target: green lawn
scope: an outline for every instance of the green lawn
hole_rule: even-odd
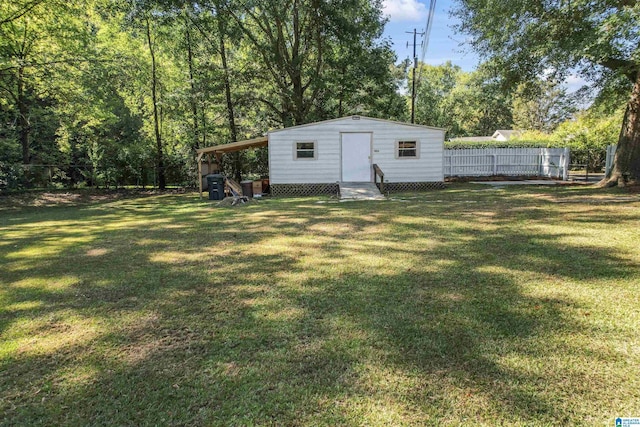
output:
[[[324,198],[265,200],[240,208],[222,208],[189,194],[154,195],[63,204],[56,198],[13,206],[14,200],[0,200],[0,425],[610,425],[616,416],[640,416],[640,195],[585,187],[487,189],[483,186],[454,185],[444,191],[394,197],[391,201],[338,203]]]

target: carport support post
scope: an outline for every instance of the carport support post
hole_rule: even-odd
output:
[[[202,194],[203,190],[202,185],[202,164],[201,162],[203,154],[199,153],[197,157],[198,171],[198,179],[199,197],[202,198]]]

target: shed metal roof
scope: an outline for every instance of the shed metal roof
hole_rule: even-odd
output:
[[[310,126],[339,121],[348,119],[357,120],[361,119],[370,120],[405,126],[415,127],[419,128],[437,130],[444,131],[447,129],[423,125],[414,124],[391,120],[375,118],[364,116],[356,115],[352,115],[339,118],[326,120],[322,121],[305,124],[269,131],[268,134],[281,132]]]

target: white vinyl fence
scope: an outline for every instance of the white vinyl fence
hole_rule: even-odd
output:
[[[605,175],[606,176],[608,176],[610,171],[613,166],[614,156],[615,158],[615,153],[617,148],[617,144],[612,144],[614,145],[608,145],[606,149]]]
[[[570,150],[566,148],[480,148],[476,149],[444,149],[444,176],[489,176],[496,175],[519,176],[541,176],[566,179],[570,162]]]

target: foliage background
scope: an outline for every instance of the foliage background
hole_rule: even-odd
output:
[[[354,114],[405,121],[409,118],[411,75],[408,61],[398,62],[388,40],[381,38],[385,22],[380,1],[350,0],[326,4],[318,1],[212,0],[201,2],[174,2],[166,0],[95,0],[87,1],[0,0],[0,191],[47,186],[124,186],[191,185],[195,180],[195,148],[258,136],[271,129]],[[529,146],[567,146],[576,150],[600,150],[617,139],[629,83],[622,78],[602,78],[594,104],[581,103],[580,94],[571,94],[551,76],[539,76],[512,86],[494,61],[481,64],[476,71],[466,72],[448,62],[438,66],[422,65],[417,88],[416,123],[447,128],[447,137],[491,135],[496,129],[525,129],[529,131],[508,145]],[[251,178],[268,175],[266,149],[226,156],[221,167],[228,175]]]

